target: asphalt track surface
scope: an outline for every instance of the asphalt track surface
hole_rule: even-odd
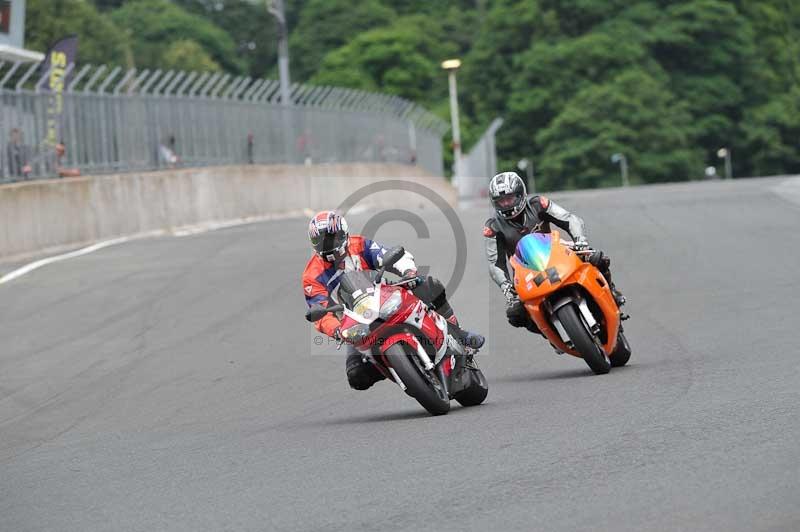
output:
[[[487,404],[432,418],[394,386],[383,381],[367,392],[350,391],[345,381],[343,357],[317,354],[313,345],[314,332],[302,318],[304,304],[298,277],[308,257],[304,220],[275,221],[184,238],[140,241],[46,267],[0,288],[0,531],[406,530],[685,530],[800,531],[800,302],[800,206],[772,192],[781,179],[659,186],[553,196],[585,217],[592,242],[613,255],[615,277],[629,298],[627,330],[634,352],[629,366],[595,377],[579,359],[555,355],[540,339],[504,325],[500,294],[491,286],[481,254],[484,206],[461,210],[470,248],[465,278],[452,298],[465,326],[484,331],[489,338],[480,362],[491,383]],[[453,269],[450,229],[430,204],[420,212],[431,228],[431,239],[417,239],[409,226],[394,221],[379,230],[380,241],[406,242],[420,261],[445,280]],[[351,220],[356,229],[370,216],[365,213]]]

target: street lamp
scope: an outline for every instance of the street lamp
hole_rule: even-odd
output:
[[[627,159],[625,155],[621,153],[616,153],[611,156],[611,161],[616,164],[620,164],[620,166],[622,181],[623,186],[626,187],[630,186],[628,175],[628,166]]]
[[[455,183],[462,176],[461,159],[462,152],[461,145],[459,115],[457,92],[456,73],[462,62],[458,59],[450,59],[441,63],[442,68],[448,72],[449,80],[449,86],[450,108],[452,128],[454,158],[453,175]]]
[[[267,11],[277,20],[278,34],[278,65],[281,99],[281,103],[286,106],[290,105],[291,101],[291,95],[290,88],[291,84],[289,66],[288,28],[283,0],[264,0]],[[249,3],[256,5],[261,2],[258,0],[249,0]]]
[[[726,179],[732,179],[732,174],[731,151],[727,148],[720,148],[717,152],[717,158],[724,159],[725,169],[725,175]]]
[[[527,184],[530,192],[536,192],[533,163],[529,160],[524,158],[517,162],[518,169],[523,172],[527,171]]]

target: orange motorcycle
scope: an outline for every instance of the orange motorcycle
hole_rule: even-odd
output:
[[[521,238],[510,261],[514,271],[514,286],[519,297],[536,326],[555,348],[561,351],[583,359],[596,374],[608,373],[611,367],[626,365],[632,352],[621,327],[621,314],[606,280],[599,270],[587,260],[595,250],[574,250],[569,243],[561,240],[558,231],[548,234],[533,233]]]

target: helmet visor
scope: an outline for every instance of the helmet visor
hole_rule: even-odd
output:
[[[516,214],[521,211],[521,206],[524,201],[524,194],[520,193],[513,193],[509,194],[505,194],[493,199],[492,201],[496,210],[500,211],[504,216],[508,216]]]
[[[342,231],[338,231],[334,233],[325,232],[317,236],[311,237],[311,242],[316,252],[321,255],[334,254],[341,249],[346,242],[348,236]]]
[[[494,203],[501,209],[506,210],[513,209],[519,202],[519,195],[505,195],[499,197]]]

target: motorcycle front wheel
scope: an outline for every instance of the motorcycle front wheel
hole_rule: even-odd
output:
[[[386,354],[390,364],[406,387],[406,393],[418,401],[423,408],[433,415],[440,415],[448,413],[450,409],[450,401],[441,384],[435,376],[427,374],[416,361],[416,356],[408,354],[404,343],[396,343],[387,349]]]
[[[579,315],[576,306],[572,304],[567,304],[557,310],[556,314],[573,344],[575,349],[580,353],[586,363],[595,374],[606,374],[610,371],[611,363],[599,347],[596,345],[593,337],[587,329]]]

